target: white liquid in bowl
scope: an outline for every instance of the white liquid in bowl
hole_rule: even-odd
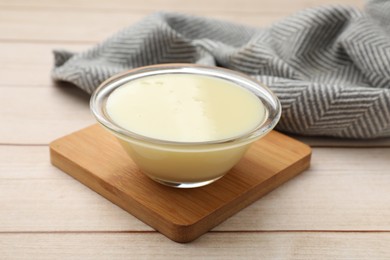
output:
[[[131,81],[121,86],[111,93],[106,104],[106,109],[109,116],[116,124],[132,132],[149,137],[162,140],[181,142],[200,142],[217,140],[235,137],[250,132],[263,122],[266,112],[263,104],[253,93],[228,81],[212,77],[198,75],[166,74],[151,76]]]

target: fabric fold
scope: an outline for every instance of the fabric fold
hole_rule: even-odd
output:
[[[390,136],[390,19],[387,14],[390,13],[390,5],[385,1],[369,1],[365,12],[346,6],[327,6],[304,10],[282,20],[265,29],[246,26],[218,20],[175,13],[157,13],[149,16],[138,23],[122,30],[105,41],[86,51],[76,54],[65,51],[55,51],[55,66],[52,72],[53,79],[71,82],[91,94],[102,81],[115,74],[134,68],[147,65],[163,63],[195,63],[214,66],[220,66],[245,73],[269,86],[280,99],[283,111],[281,120],[277,127],[279,131],[310,136],[328,136],[348,138],[373,138]]]

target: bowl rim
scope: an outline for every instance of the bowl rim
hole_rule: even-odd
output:
[[[156,145],[157,144],[172,146],[195,146],[223,144],[234,144],[244,142],[249,142],[265,135],[275,127],[281,116],[281,105],[279,100],[269,87],[245,74],[225,68],[187,63],[168,63],[166,64],[150,65],[131,69],[115,75],[102,82],[99,86],[93,93],[90,100],[90,109],[93,115],[100,124],[121,138],[129,141],[133,141]],[[239,135],[227,138],[205,141],[176,141],[160,139],[147,136],[133,132],[122,127],[117,124],[110,118],[105,110],[105,104],[108,97],[115,89],[132,80],[155,75],[168,74],[172,73],[179,74],[191,74],[214,77],[225,80],[245,88],[257,96],[266,108],[266,118],[256,128]]]

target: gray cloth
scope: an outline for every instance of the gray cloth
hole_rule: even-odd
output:
[[[71,82],[91,94],[102,81],[115,74],[136,67],[153,64],[178,62],[221,66],[245,73],[268,85],[280,99],[283,111],[277,129],[285,132],[311,136],[328,136],[352,138],[370,138],[390,136],[390,1],[370,1],[364,12],[345,6],[330,6],[304,10],[277,23],[266,29],[261,29],[205,18],[173,13],[158,13],[148,17],[136,24],[124,29],[102,43],[84,52],[76,54],[65,51],[55,51],[55,67],[52,73],[53,79]]]

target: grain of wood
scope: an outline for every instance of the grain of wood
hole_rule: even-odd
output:
[[[63,179],[63,174],[62,174],[51,167],[48,157],[49,150],[47,146],[28,146],[0,145],[0,182],[4,182],[10,180],[19,180],[42,179]]]
[[[311,169],[275,190],[247,208],[221,224],[216,230],[246,231],[283,230],[365,230],[390,231],[390,198],[387,193],[390,182],[389,167],[390,149],[351,149],[319,148],[314,150]],[[0,231],[18,232],[42,231],[46,232],[59,231],[146,231],[150,228],[56,168],[50,165],[47,147],[16,147],[0,146],[0,206]],[[26,190],[30,191],[28,196],[22,196]]]
[[[32,41],[45,42],[82,43],[96,43],[105,39],[118,31],[139,21],[146,16],[153,12],[147,11],[119,12],[86,12],[75,10],[54,10],[49,12],[46,10],[16,10],[0,9],[0,33],[0,41],[21,41],[28,42]],[[218,12],[206,16],[212,18],[226,20],[247,25],[260,27],[267,26],[285,16],[282,14],[264,14],[260,15],[256,14],[239,16],[232,14],[219,13]],[[188,14],[199,15],[203,13],[195,12],[188,12]],[[47,22],[48,21],[56,21],[55,23]]]
[[[337,176],[341,177],[356,176],[366,176],[363,178],[370,178],[378,175],[389,176],[390,158],[390,148],[364,148],[360,149],[352,148],[315,148],[312,157],[312,166],[304,176]],[[0,145],[0,179],[21,179],[28,180],[32,178],[46,180],[46,179],[73,180],[65,174],[51,165],[49,158],[49,148],[46,146],[16,146]]]
[[[50,77],[50,73],[54,64],[54,57],[52,53],[54,49],[65,49],[69,51],[79,52],[92,46],[89,44],[56,44],[38,43],[10,42],[0,42],[0,68],[1,76],[0,87],[16,87],[20,86],[29,87],[54,87]]]
[[[3,124],[0,130],[0,143],[19,144],[46,144],[58,137],[87,126],[95,121],[90,113],[88,104],[89,96],[73,86],[65,86],[61,87],[40,88],[22,87],[2,87],[0,98],[0,120]]]
[[[161,235],[154,233],[57,233],[41,234],[0,234],[0,252],[5,259],[131,259],[298,259],[302,260],[323,259],[346,260],[344,259],[364,260],[368,259],[385,260],[390,254],[390,233],[361,233],[357,232],[347,233],[318,233],[314,232],[304,233],[277,232],[273,233],[239,233],[211,232],[190,244],[178,244],[170,241]]]
[[[260,2],[256,0],[233,0],[229,1],[219,0],[210,1],[206,0],[188,0],[185,4],[180,0],[159,0],[137,1],[132,1],[114,0],[115,1],[95,0],[92,5],[89,0],[67,1],[58,1],[44,0],[40,1],[18,0],[9,1],[1,0],[0,5],[4,8],[42,9],[73,10],[98,11],[110,12],[115,11],[137,11],[141,10],[156,11],[163,9],[165,10],[199,12],[205,13],[228,12],[236,14],[241,13],[250,13],[263,14],[274,13],[287,14],[305,8],[326,4],[347,4],[355,6],[362,6],[363,1],[359,0],[298,0],[294,1],[276,0],[263,0]],[[283,8],[280,7],[283,3]]]
[[[296,136],[292,135],[290,136],[310,145],[316,147],[354,147],[359,148],[382,147],[390,147],[390,137],[371,139],[363,140],[349,139],[345,139],[326,137],[312,137]]]
[[[103,40],[120,29],[131,25],[152,13],[162,11],[173,11],[225,20],[252,26],[261,27],[268,26],[272,23],[303,8],[334,3],[340,3],[340,1],[313,0],[309,1],[300,0],[299,4],[289,1],[272,1],[260,2],[252,0],[241,1],[237,0],[231,1],[187,1],[183,6],[182,1],[174,0],[164,2],[156,0],[146,2],[137,1],[135,6],[133,1],[128,2],[117,0],[117,2],[95,1],[92,6],[90,1],[46,1],[38,2],[24,1],[0,2],[0,6],[4,6],[0,11],[0,40],[31,41],[48,41],[81,42],[93,43]],[[348,0],[342,2],[354,6],[362,7],[364,1]],[[57,21],[52,23],[46,21]],[[283,8],[280,7],[283,2]]]
[[[6,180],[2,179],[0,182],[1,207],[0,208],[0,232],[5,231],[13,232],[17,231],[47,231],[51,232],[62,231],[116,231],[129,230],[133,231],[144,230],[153,230],[127,213],[101,197],[68,176],[63,176],[67,177],[61,180],[45,179],[41,180],[31,179],[24,180],[20,179]],[[53,167],[51,174],[64,174]],[[18,196],[18,194],[25,194],[27,189],[29,192],[28,196]]]

